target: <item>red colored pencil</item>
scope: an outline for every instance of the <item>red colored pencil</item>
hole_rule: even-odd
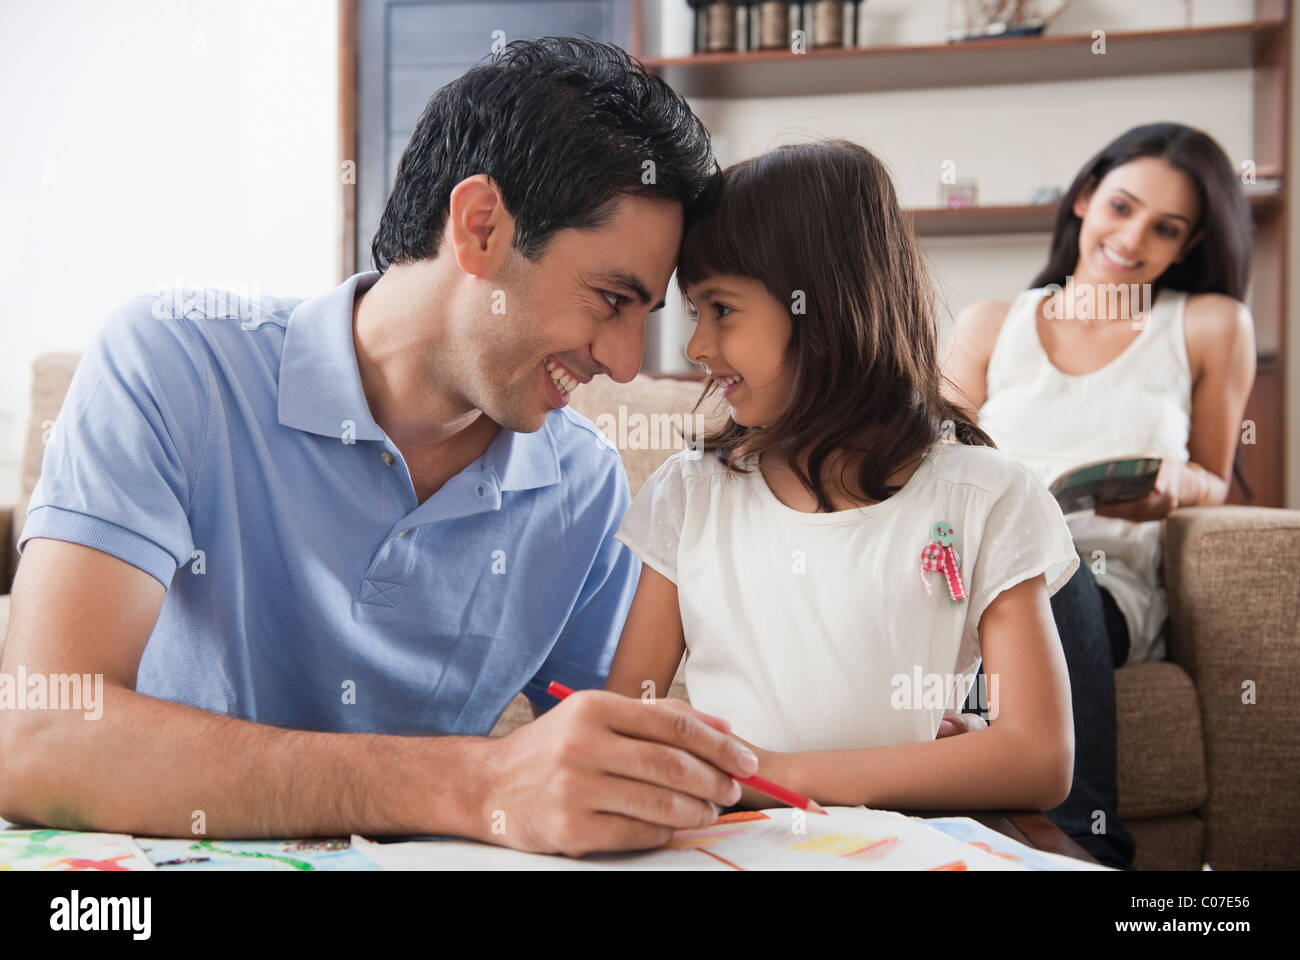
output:
[[[746,785],[761,793],[794,807],[810,812],[830,815],[816,801],[781,786],[773,782],[757,776],[736,778],[742,784]],[[547,692],[558,699],[563,699],[572,694],[573,690],[555,680],[548,683]]]

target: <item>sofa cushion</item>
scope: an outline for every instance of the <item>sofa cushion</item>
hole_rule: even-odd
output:
[[[1137,845],[1132,866],[1136,870],[1199,870],[1204,862],[1205,824],[1197,813],[1134,820],[1125,824]]]
[[[1208,792],[1198,695],[1188,674],[1177,664],[1161,662],[1129,665],[1115,671],[1119,812],[1123,820],[1187,813],[1201,808]]]
[[[571,406],[602,429],[620,454],[627,473],[632,496],[636,495],[645,479],[670,456],[684,447],[678,428],[685,425],[689,434],[697,424],[691,412],[702,392],[700,381],[685,381],[652,377],[640,374],[629,382],[622,385],[602,375],[575,391]],[[696,413],[705,419],[699,422],[707,429],[715,425],[725,410],[715,398],[703,402]]]
[[[1295,722],[1296,689],[1300,688],[1300,581],[1294,573],[1300,563],[1300,511],[1234,506],[1181,509],[1167,519],[1165,533],[1165,573],[1173,625],[1169,658],[1185,667],[1196,687],[1205,739],[1209,795],[1202,813],[1207,825],[1206,860],[1217,868],[1294,869],[1300,865],[1300,818],[1296,818],[1296,798],[1300,791],[1300,727]]]
[[[46,431],[57,417],[81,357],[80,353],[45,353],[34,360],[32,370],[31,407],[21,475],[20,494],[24,499],[29,496],[39,475],[44,452]]]
[[[17,560],[16,545],[26,519],[26,508],[40,472],[49,428],[57,417],[81,357],[78,352],[58,352],[39,355],[32,363],[31,406],[20,476],[19,495],[13,511],[10,535],[5,546],[9,559],[8,573],[11,580]],[[5,583],[2,588],[7,592],[10,584]]]

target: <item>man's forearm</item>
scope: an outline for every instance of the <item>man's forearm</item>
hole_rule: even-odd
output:
[[[1065,799],[1071,774],[1072,750],[1063,755],[1050,752],[1041,738],[1017,738],[1008,729],[989,728],[935,740],[859,750],[811,751],[783,755],[780,760],[781,772],[791,781],[787,785],[826,805],[863,805],[887,809],[962,809],[967,808],[1052,809]]]
[[[0,813],[9,818],[67,828],[159,836],[278,837],[401,833],[482,836],[483,754],[492,744],[485,738],[322,733],[265,726],[106,686],[102,716],[93,720],[69,711],[41,711],[40,716],[0,718],[7,728],[0,742]]]

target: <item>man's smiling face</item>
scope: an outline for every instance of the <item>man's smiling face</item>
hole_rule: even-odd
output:
[[[681,239],[683,216],[679,203],[630,194],[620,194],[607,220],[597,228],[559,230],[551,236],[539,260],[531,262],[511,248],[500,259],[500,269],[469,278],[457,325],[467,349],[458,351],[471,368],[458,374],[462,394],[502,427],[526,433],[540,429],[549,411],[567,404],[571,394],[599,374],[621,382],[631,381],[640,369],[647,315],[662,306]]]

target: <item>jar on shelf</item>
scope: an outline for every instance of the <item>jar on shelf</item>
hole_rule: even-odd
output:
[[[813,47],[844,47],[844,21],[846,4],[845,0],[815,0],[810,4],[812,17],[810,42]]]
[[[727,0],[688,0],[696,15],[697,52],[731,52],[737,50],[736,19],[738,4]]]
[[[790,43],[790,3],[777,0],[758,0],[751,5],[757,14],[758,28],[757,49],[785,49]]]

